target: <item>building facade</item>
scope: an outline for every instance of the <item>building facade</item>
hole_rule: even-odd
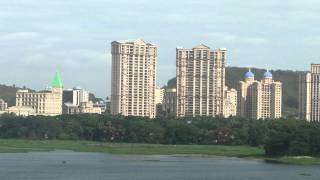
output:
[[[35,111],[32,107],[20,106],[11,106],[13,107],[9,107],[6,111],[6,113],[11,114],[15,114],[17,116],[26,116],[37,115]]]
[[[164,93],[165,93],[165,89],[161,88],[156,88],[155,91],[155,104],[162,104],[163,103]]]
[[[85,103],[89,102],[89,92],[82,89],[78,87],[71,89],[67,89],[63,91],[63,103],[70,103],[76,106],[78,106],[82,103]]]
[[[176,114],[176,105],[177,107],[176,101],[177,103],[176,89],[174,88],[170,89],[165,89],[164,98],[163,97],[162,111],[169,114],[171,113]]]
[[[112,68],[111,113],[112,115],[120,114],[127,116],[138,116],[154,118],[156,114],[155,94],[156,82],[156,73],[157,51],[157,47],[153,44],[140,40],[129,41],[116,41],[112,42]]]
[[[308,121],[320,121],[320,64],[312,64],[311,67],[311,71],[307,73],[303,74],[300,75],[299,80],[299,115],[301,119],[304,119]]]
[[[193,117],[196,116],[222,116],[223,114],[225,79],[226,49],[211,50],[208,46],[200,45],[190,49],[176,48],[177,82],[177,116],[180,117],[189,116]]]
[[[20,107],[19,108],[11,108],[14,109],[22,109],[21,107],[28,107],[34,109],[36,115],[50,116],[54,116],[62,114],[62,101],[63,87],[61,79],[59,73],[56,73],[54,79],[52,83],[52,88],[49,90],[42,91],[38,92],[31,92],[28,90],[18,90],[16,94],[16,107]]]
[[[5,111],[8,107],[7,101],[6,103],[3,99],[0,99],[0,111]]]
[[[234,89],[228,89],[228,87],[225,87],[225,93],[224,98],[225,98],[224,102],[223,115],[225,118],[232,117],[236,116],[237,114],[237,91]]]
[[[240,81],[238,88],[238,113],[237,111],[238,116],[245,117],[253,119],[276,119],[282,117],[282,83],[274,81],[273,78],[272,73],[268,71],[264,75],[264,79],[260,81],[254,80],[254,74],[250,71],[245,74],[245,81]]]
[[[95,107],[93,103],[90,101],[88,102],[82,102],[78,105],[75,105],[71,103],[64,103],[63,106],[63,114],[102,114],[102,110],[101,107]]]

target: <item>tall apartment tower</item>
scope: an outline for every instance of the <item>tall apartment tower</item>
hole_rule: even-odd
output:
[[[138,116],[154,118],[156,113],[155,99],[156,77],[157,48],[154,44],[144,42],[143,40],[129,40],[125,41],[115,41],[111,43],[112,47],[112,77],[111,112],[113,115],[120,114],[126,116]]]
[[[311,72],[305,73],[306,74],[301,74],[299,80],[299,115],[301,119],[304,119],[308,121],[320,121],[320,64],[312,64],[311,67]]]
[[[253,119],[276,119],[282,117],[282,83],[274,81],[273,78],[272,73],[268,71],[264,73],[264,78],[260,81],[254,80],[254,74],[249,70],[245,75],[245,81],[240,81],[238,88],[238,116],[245,117]]]
[[[200,45],[190,49],[176,48],[177,82],[177,117],[192,116],[223,116],[223,108],[225,80],[226,49],[221,49],[211,50],[208,46]]]

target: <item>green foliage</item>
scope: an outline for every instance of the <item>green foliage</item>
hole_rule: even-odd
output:
[[[7,139],[6,139],[0,139],[0,153],[7,152],[19,152],[42,151],[51,151],[56,149],[71,150],[81,152],[97,152],[119,154],[128,154],[151,155],[175,155],[179,154],[184,155],[201,155],[199,156],[208,155],[226,156],[239,157],[261,157],[263,154],[263,149],[255,147],[243,146],[232,146],[210,145],[172,145],[152,144],[112,143],[88,141],[79,141],[57,140],[42,141],[36,140]]]
[[[227,118],[229,119],[206,117],[184,118],[177,119],[171,116],[158,118],[152,120],[147,118],[137,117],[130,117],[103,115],[92,115],[88,114],[76,115],[65,115],[53,117],[34,116],[24,117],[19,117],[6,114],[0,117],[0,138],[45,139],[74,140],[82,140],[108,142],[123,143],[171,144],[187,144],[210,145],[247,145],[259,147],[264,147],[266,155],[271,156],[283,156],[287,155],[299,156],[303,155],[314,156],[320,156],[320,123],[314,122],[312,123],[300,120],[290,119],[266,120],[250,120],[242,118]]]

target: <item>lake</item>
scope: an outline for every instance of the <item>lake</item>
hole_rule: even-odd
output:
[[[175,180],[245,180],[298,180],[305,179],[307,180],[320,179],[320,166],[301,166],[291,165],[271,164],[258,160],[251,160],[235,158],[218,157],[182,156],[166,156],[162,155],[156,156],[117,155],[98,153],[83,153],[68,151],[55,151],[53,152],[7,153],[0,154],[0,180],[97,180],[166,180],[170,179]]]

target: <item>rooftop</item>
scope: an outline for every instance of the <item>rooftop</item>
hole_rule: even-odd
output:
[[[52,82],[52,88],[63,88],[63,86],[60,75],[57,71]]]
[[[156,46],[155,44],[150,43],[146,43],[144,40],[140,39],[128,39],[126,40],[118,40],[113,42],[114,44],[114,42],[116,43],[125,44],[129,43],[127,44],[143,44],[147,45]]]

